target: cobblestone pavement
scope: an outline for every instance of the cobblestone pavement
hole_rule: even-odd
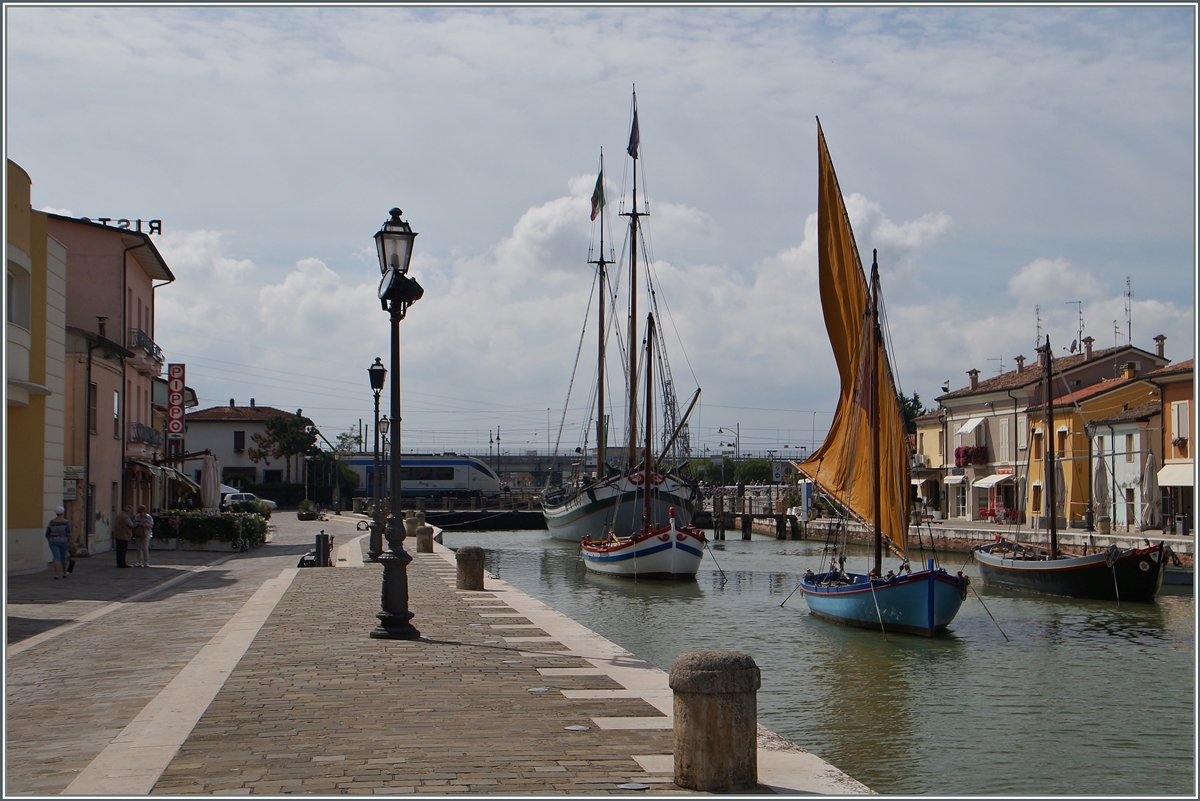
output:
[[[142,791],[158,794],[366,793],[624,794],[632,781],[654,794],[682,793],[671,778],[672,731],[663,712],[591,665],[504,603],[497,593],[456,591],[454,565],[440,554],[416,555],[409,569],[410,605],[423,638],[416,641],[373,640],[367,634],[377,625],[382,571],[378,563],[342,569],[291,570],[321,528],[334,535],[341,546],[358,535],[352,518],[304,523],[282,516],[273,542],[247,554],[162,553],[151,570],[119,570],[94,556],[81,581],[10,580],[9,604],[31,620],[68,622],[9,644],[5,795],[62,793],[116,792],[126,768],[148,778]],[[280,587],[235,652],[237,656],[183,723],[174,720],[181,676],[204,676],[205,653],[228,648],[241,618],[269,586]],[[156,740],[158,722],[146,710],[166,708],[182,746]],[[162,762],[131,757],[158,751]],[[30,605],[44,610],[39,617],[25,611]],[[624,718],[628,727],[604,722]]]
[[[281,519],[272,542],[246,554],[194,551],[151,551],[151,568],[117,569],[112,553],[77,560],[76,572],[66,580],[53,580],[50,573],[8,577],[6,603],[9,639],[6,655],[6,793],[58,793],[138,714],[262,584],[296,562],[321,525]],[[108,613],[79,624],[80,619],[104,610]],[[65,632],[27,648],[36,638]],[[206,564],[215,566],[191,573]]]
[[[302,570],[257,638],[157,784],[154,793],[251,791],[255,793],[621,793],[619,785],[634,781],[650,785],[652,792],[681,792],[669,779],[647,773],[630,755],[671,754],[671,730],[599,731],[592,716],[662,717],[642,699],[568,700],[558,689],[621,689],[607,676],[546,677],[537,668],[590,668],[583,658],[555,655],[555,643],[506,642],[503,626],[526,625],[509,633],[523,638],[538,635],[525,617],[483,617],[503,613],[490,593],[464,593],[454,590],[454,567],[439,555],[417,555],[409,569],[411,606],[423,638],[417,642],[369,639],[379,607],[380,566],[368,563],[364,570]],[[567,726],[588,726],[588,731],[567,731]]]

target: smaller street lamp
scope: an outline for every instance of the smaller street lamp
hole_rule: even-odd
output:
[[[390,507],[390,485],[389,478],[390,472],[389,441],[388,434],[390,427],[390,420],[386,414],[380,418],[378,430],[382,440],[381,453],[383,457],[381,461],[380,493],[381,507]]]
[[[371,489],[372,497],[372,520],[370,527],[368,558],[372,561],[377,561],[383,550],[383,537],[384,519],[382,514],[379,452],[380,444],[380,396],[386,379],[387,371],[380,358],[376,357],[375,361],[368,369],[370,382],[374,397],[374,416],[375,426],[373,462],[373,476]]]

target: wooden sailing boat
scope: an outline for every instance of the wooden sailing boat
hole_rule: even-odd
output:
[[[675,472],[658,469],[663,460],[642,459],[637,442],[638,425],[636,324],[638,273],[638,252],[641,245],[640,219],[649,213],[638,209],[637,166],[640,141],[635,94],[628,154],[633,159],[633,188],[631,210],[623,215],[629,217],[629,357],[626,376],[629,389],[626,430],[628,434],[627,446],[616,465],[610,464],[607,451],[606,411],[604,398],[606,266],[613,263],[605,258],[604,238],[606,206],[603,191],[603,159],[593,198],[593,217],[600,215],[600,240],[599,259],[588,262],[597,265],[599,286],[598,369],[596,420],[596,471],[594,479],[580,478],[571,485],[548,487],[543,495],[542,510],[551,537],[574,542],[589,538],[596,540],[608,535],[630,536],[644,528],[639,501],[650,502],[652,521],[664,522],[672,515],[685,527],[691,521],[699,491],[695,482]],[[699,394],[698,389],[691,404],[676,428],[672,440],[679,434]]]
[[[642,488],[642,520],[640,530],[628,536],[585,537],[581,542],[581,553],[587,570],[612,575],[641,578],[694,579],[701,563],[705,538],[702,532],[689,525],[678,525],[674,508],[668,509],[668,521],[666,525],[655,526],[653,521],[652,482],[647,482]],[[653,373],[652,366],[656,328],[653,314],[647,316],[645,382],[645,443],[643,453],[643,465],[647,466],[646,475],[658,475],[651,468],[654,464],[652,432],[653,400]]]
[[[818,242],[820,293],[827,330],[843,384],[837,409],[827,439],[814,454],[797,467],[853,517],[873,529],[873,568],[866,574],[846,573],[843,559],[823,573],[806,572],[799,585],[812,615],[846,625],[932,636],[952,621],[966,596],[968,580],[961,572],[954,576],[930,560],[922,570],[911,572],[905,555],[910,485],[908,440],[880,325],[877,251],[868,286],[833,165],[818,120],[819,197],[818,210]],[[883,575],[883,548],[885,541],[903,560],[898,571]],[[870,442],[859,441],[865,431]]]
[[[1053,354],[1048,336],[1045,345],[1039,349],[1044,369],[1041,394],[1044,405],[1044,442],[1043,455],[1048,548],[1020,544],[998,537],[996,542],[976,547],[973,553],[979,565],[983,584],[1035,591],[1048,594],[1091,599],[1146,602],[1154,599],[1162,586],[1167,560],[1162,542],[1142,548],[1121,549],[1115,544],[1100,552],[1082,556],[1067,556],[1059,552],[1057,532],[1057,449],[1052,439],[1055,430],[1053,392]]]

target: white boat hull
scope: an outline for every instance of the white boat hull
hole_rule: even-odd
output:
[[[543,502],[543,515],[552,538],[579,543],[586,538],[598,540],[607,536],[609,532],[618,537],[628,537],[641,530],[642,522],[644,476],[639,472],[610,478],[584,487],[556,504]],[[695,489],[679,477],[668,474],[653,474],[651,482],[651,523],[668,521],[672,506],[679,526],[690,524],[695,506]]]
[[[631,537],[593,542],[585,539],[581,544],[581,552],[587,570],[608,575],[636,578],[690,579],[695,577],[702,560],[705,541],[702,533],[690,527],[679,528],[673,519],[668,526],[653,527],[648,531]]]

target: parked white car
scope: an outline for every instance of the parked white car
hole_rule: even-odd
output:
[[[273,511],[277,508],[277,504],[273,501],[260,498],[251,493],[232,493],[226,495],[222,503],[222,507],[227,509],[232,508],[232,505],[239,502],[247,502],[258,501],[266,505],[269,509]]]

